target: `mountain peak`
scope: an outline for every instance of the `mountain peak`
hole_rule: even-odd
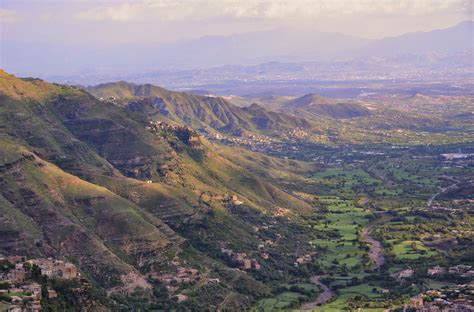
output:
[[[284,107],[284,109],[297,109],[311,114],[338,119],[347,119],[357,117],[361,117],[369,115],[370,113],[368,109],[359,103],[351,102],[338,102],[332,99],[329,99],[313,93],[310,93],[288,102]]]
[[[19,78],[0,69],[0,94],[2,94],[15,99],[27,99],[40,100],[44,99],[50,95],[55,91],[57,91],[60,87],[47,83],[40,79],[32,78]]]
[[[334,103],[334,100],[329,99],[321,96],[321,95],[313,93],[309,93],[293,100],[289,102],[284,106],[287,108],[299,108],[324,104],[330,104]]]

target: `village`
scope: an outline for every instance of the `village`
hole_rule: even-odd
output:
[[[230,249],[225,248],[221,246],[221,253],[226,256],[228,260],[229,260],[242,270],[249,270],[251,269],[260,270],[260,266],[259,262],[255,259],[249,259],[246,253],[237,253]]]
[[[470,312],[474,311],[474,284],[464,284],[447,287],[440,290],[428,290],[425,292],[410,299],[409,303],[404,310],[408,308],[415,309],[422,312],[433,312],[456,311],[463,311]]]
[[[74,264],[67,262],[50,258],[27,259],[21,256],[11,256],[9,257],[0,257],[0,307],[7,306],[6,310],[11,312],[30,311],[41,311],[41,301],[46,293],[47,299],[53,300],[58,297],[58,293],[53,289],[48,287],[44,293],[41,284],[36,279],[41,276],[48,278],[67,280],[72,280],[80,278],[80,274]]]
[[[176,298],[177,302],[182,302],[187,300],[188,298],[185,294],[179,293],[180,285],[201,282],[208,282],[212,283],[215,282],[219,283],[219,279],[205,279],[202,275],[197,269],[184,267],[178,262],[172,260],[171,264],[173,268],[171,271],[166,273],[162,272],[155,272],[149,275],[150,279],[154,280],[161,283],[165,286],[167,293],[168,298]]]
[[[426,277],[431,278],[437,278],[441,276],[449,276],[455,279],[459,278],[463,278],[471,281],[464,284],[453,284],[437,289],[429,289],[422,293],[410,298],[409,302],[405,306],[403,311],[410,311],[414,309],[417,311],[430,312],[457,311],[473,311],[474,301],[474,283],[471,282],[474,275],[473,266],[461,264],[444,268],[443,266],[437,265],[426,270]],[[392,277],[401,283],[406,283],[410,278],[414,278],[415,274],[415,269],[409,268],[391,274]]]
[[[145,128],[149,131],[156,134],[165,135],[168,133],[173,133],[180,140],[187,145],[195,148],[201,146],[200,138],[199,134],[194,130],[188,127],[182,126],[172,125],[164,122],[158,121],[149,121],[148,126]]]

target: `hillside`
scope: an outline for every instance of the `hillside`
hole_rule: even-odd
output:
[[[277,262],[265,263],[255,250],[262,237],[253,230],[256,225],[278,219],[280,227],[286,231],[306,231],[293,221],[313,211],[310,205],[282,188],[283,183],[310,183],[299,174],[311,170],[312,166],[294,161],[280,160],[246,151],[212,144],[201,138],[191,145],[189,138],[194,135],[189,128],[171,125],[163,130],[150,128],[148,115],[97,99],[75,88],[49,84],[38,80],[23,80],[2,72],[0,79],[0,180],[2,187],[0,194],[1,225],[0,254],[66,258],[78,266],[82,274],[91,279],[98,291],[107,291],[110,299],[129,307],[135,306],[134,299],[151,308],[165,308],[178,307],[171,297],[180,294],[189,298],[180,305],[191,307],[216,307],[224,301],[227,307],[246,308],[257,299],[269,293],[269,287],[258,281],[277,268],[289,279],[294,275],[292,257],[283,257]],[[249,254],[263,264],[259,274],[246,274],[234,270],[237,262],[223,256],[219,250],[224,246]],[[155,291],[155,287],[165,287],[162,275],[187,269],[196,269],[201,282],[196,284],[179,284],[169,295]],[[283,241],[276,249],[296,248],[293,241]],[[224,284],[208,284],[209,278],[219,278]],[[210,303],[206,296],[209,291],[215,294]],[[230,293],[232,300],[224,300]]]
[[[283,111],[287,110],[292,111],[298,110],[318,116],[339,119],[347,119],[357,117],[361,117],[370,115],[370,110],[366,107],[358,103],[352,102],[339,102],[335,100],[322,97],[318,95],[311,93],[295,99],[288,101],[282,108]]]
[[[248,108],[239,107],[220,97],[202,96],[186,93],[169,91],[153,85],[139,85],[123,82],[116,82],[85,88],[91,94],[98,98],[108,99],[112,98],[135,111],[147,112],[148,117],[159,115],[176,122],[187,125],[195,129],[204,129],[208,128],[234,134],[238,134],[244,131],[255,131],[260,132],[291,129],[295,127],[310,127],[310,123],[302,118],[294,117],[281,113],[271,112],[260,106],[255,106]]]
[[[93,95],[98,98],[104,98],[106,99],[111,97],[116,98],[123,98],[146,97],[161,97],[168,96],[171,92],[162,88],[150,84],[138,85],[130,83],[123,81],[118,82],[101,84],[94,86],[86,88],[87,91]]]

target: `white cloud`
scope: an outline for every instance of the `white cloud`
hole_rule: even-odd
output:
[[[340,16],[352,15],[367,16],[374,15],[378,16],[389,15],[422,15],[442,13],[468,12],[473,9],[471,0],[272,0],[189,0],[185,1],[157,0],[142,0],[117,3],[107,2],[103,5],[77,13],[75,17],[81,20],[126,22],[131,21],[199,21],[217,18],[229,18],[233,19],[248,18],[274,19],[278,20],[301,19],[310,19],[327,15]]]
[[[3,8],[0,8],[0,23],[14,23],[18,21],[19,19],[19,17],[16,11],[11,10]]]

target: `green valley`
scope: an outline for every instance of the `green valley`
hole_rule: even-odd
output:
[[[223,98],[170,91],[159,87],[121,82],[104,84],[84,89],[29,78],[21,79],[2,71],[0,77],[0,252],[5,266],[0,273],[7,295],[0,297],[2,304],[34,304],[17,296],[24,292],[9,292],[16,287],[40,287],[58,292],[62,302],[43,296],[39,303],[52,309],[73,299],[96,303],[99,310],[244,310],[267,311],[300,309],[320,311],[401,309],[412,306],[416,296],[439,298],[427,292],[455,289],[472,282],[474,153],[472,121],[451,117],[454,111],[439,109],[445,99],[415,96],[402,103],[398,97],[368,101],[333,101],[312,94],[297,98],[280,98],[274,110],[268,103],[237,106]],[[81,278],[61,287],[64,273],[49,273],[45,258],[70,263],[79,270]],[[456,98],[456,112],[469,112],[471,98]],[[84,298],[69,295],[71,285],[84,285]],[[459,300],[473,300],[464,294],[449,303],[462,305]],[[39,264],[38,269],[30,269],[28,260]],[[418,107],[426,104],[426,112]]]

